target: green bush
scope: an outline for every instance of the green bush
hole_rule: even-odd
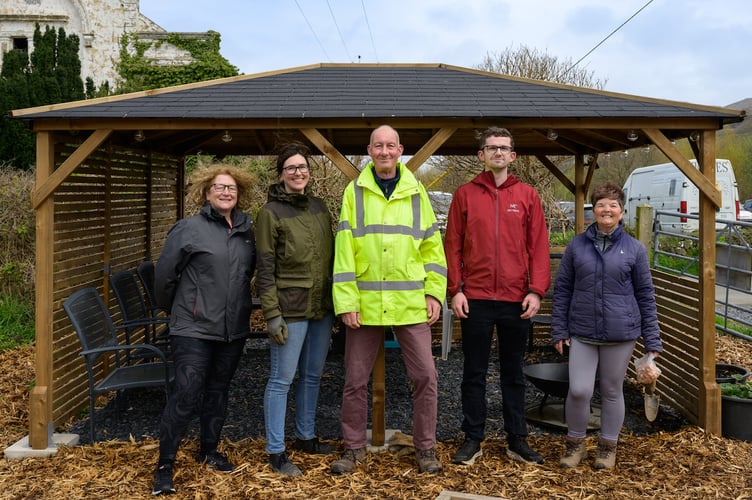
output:
[[[33,173],[0,165],[0,296],[19,297],[23,300],[32,301],[34,296],[34,272],[35,214],[30,205],[30,196],[34,183]]]
[[[0,351],[31,345],[35,341],[34,309],[31,302],[20,297],[9,295],[2,295],[0,298]]]

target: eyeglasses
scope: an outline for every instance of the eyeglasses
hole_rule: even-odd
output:
[[[235,193],[239,190],[238,189],[237,185],[232,185],[226,184],[216,183],[211,186],[215,193],[221,193],[225,191],[226,190],[230,192],[231,193]]]
[[[284,171],[289,174],[295,174],[297,170],[301,172],[299,173],[306,173],[309,171],[309,167],[306,165],[289,165],[289,166],[282,167]]]
[[[488,153],[492,155],[496,154],[498,150],[499,151],[503,153],[509,153],[513,151],[513,149],[509,146],[508,146],[507,146],[486,145],[483,149]]]

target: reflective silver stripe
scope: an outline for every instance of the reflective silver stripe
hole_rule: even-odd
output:
[[[345,221],[340,221],[338,224],[338,231],[349,230],[351,230],[351,226],[349,221],[347,220],[343,220]]]
[[[436,232],[439,232],[438,224],[436,223],[435,222],[432,226],[427,229],[424,235],[424,239],[428,239],[433,236]]]
[[[357,284],[359,290],[366,291],[401,291],[424,290],[424,280],[420,281],[358,281]]]
[[[333,276],[333,282],[335,283],[356,282],[356,274],[353,272],[344,272],[342,273],[335,273]]]
[[[447,276],[447,268],[433,263],[429,263],[424,266],[424,270],[427,272],[433,272],[445,277]]]
[[[356,228],[348,227],[344,229],[351,229],[354,238],[361,237],[370,234],[399,234],[409,236],[415,239],[425,238],[434,232],[430,228],[425,232],[421,230],[420,193],[411,195],[411,206],[413,214],[413,220],[412,227],[401,225],[389,225],[379,224],[365,225],[364,190],[361,186],[354,185],[355,205],[355,220]],[[342,229],[342,223],[340,223],[340,229]]]
[[[412,207],[413,217],[413,234],[420,235],[415,238],[424,238],[425,236],[424,231],[421,231],[421,215],[420,196],[419,192],[411,196]]]

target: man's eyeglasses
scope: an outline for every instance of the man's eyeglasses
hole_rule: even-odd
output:
[[[289,174],[293,174],[297,171],[300,171],[300,173],[306,173],[309,171],[309,167],[306,165],[290,165],[288,166],[282,167],[284,171]]]
[[[499,151],[503,153],[509,153],[513,151],[512,147],[506,146],[486,145],[483,149],[488,153],[492,155],[496,154],[498,150]]]
[[[221,193],[225,191],[226,190],[230,192],[231,193],[235,193],[239,190],[238,189],[237,185],[232,185],[226,184],[216,183],[211,186],[215,193]]]

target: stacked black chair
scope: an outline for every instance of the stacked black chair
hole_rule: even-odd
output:
[[[75,292],[64,302],[63,307],[77,334],[82,347],[81,355],[85,358],[89,390],[90,424],[90,440],[95,442],[95,397],[100,394],[130,389],[163,386],[167,394],[174,379],[174,369],[164,353],[152,344],[122,344],[118,342],[117,331],[108,310],[96,289],[88,287]],[[128,363],[125,358],[133,351],[150,351],[153,362]],[[114,358],[114,362],[104,363],[99,360],[107,354]],[[106,371],[108,364],[111,368]]]

